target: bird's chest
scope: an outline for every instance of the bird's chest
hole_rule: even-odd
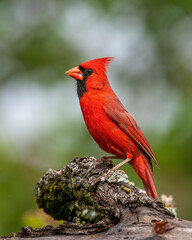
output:
[[[98,137],[99,136],[100,138],[106,134],[104,134],[106,127],[107,116],[106,114],[103,107],[103,102],[95,99],[96,98],[87,98],[80,99],[80,104],[84,119],[87,127],[90,133],[94,139]]]
[[[119,144],[117,140],[117,136],[122,135],[124,135],[121,137],[126,139],[128,137],[124,134],[121,134],[121,132],[119,128],[110,120],[106,113],[104,109],[104,104],[105,106],[106,102],[103,102],[102,99],[98,100],[99,99],[95,100],[94,98],[83,98],[80,102],[81,108],[86,125],[91,135],[101,148],[105,151],[114,154],[114,155],[123,156],[124,153],[122,153],[121,146],[123,144]]]

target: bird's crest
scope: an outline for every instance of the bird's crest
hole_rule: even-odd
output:
[[[108,71],[106,70],[110,68],[108,67],[111,61],[114,61],[114,58],[112,57],[104,57],[106,58],[101,58],[95,59],[85,62],[81,64],[80,65],[85,68],[90,68],[94,67],[92,68],[103,69],[104,71]]]

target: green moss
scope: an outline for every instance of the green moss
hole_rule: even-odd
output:
[[[60,177],[47,184],[41,185],[36,192],[36,196],[35,201],[40,208],[43,208],[46,213],[50,215],[57,220],[62,220],[73,221],[74,218],[76,222],[83,224],[96,222],[102,215],[100,206],[95,208],[93,200],[91,196],[91,189],[87,188],[87,189],[80,187],[76,184],[77,180],[76,178],[72,178],[70,181],[65,183],[61,181],[61,177]],[[66,171],[62,175],[70,175],[70,171]]]

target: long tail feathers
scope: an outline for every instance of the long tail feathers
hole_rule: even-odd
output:
[[[147,179],[147,184],[143,181],[144,186],[145,190],[146,191],[148,196],[155,198],[159,198],[158,197],[155,187],[153,180],[153,178],[150,173],[147,167],[145,168]]]
[[[158,197],[155,187],[153,179],[153,173],[151,160],[147,159],[142,156],[139,156],[136,158],[131,162],[130,162],[134,169],[141,179],[143,183],[145,190],[146,191],[148,196],[155,198],[159,198]]]

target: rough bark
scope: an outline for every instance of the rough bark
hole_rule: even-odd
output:
[[[35,188],[36,202],[40,208],[43,208],[45,212],[57,219],[64,220],[64,223],[55,228],[52,226],[46,226],[43,228],[33,229],[29,227],[22,228],[20,232],[14,236],[14,239],[20,239],[25,237],[36,239],[47,239],[48,235],[52,239],[77,239],[77,234],[79,239],[173,239],[192,239],[192,222],[177,219],[168,207],[158,199],[153,199],[146,196],[145,192],[135,187],[128,179],[127,175],[121,171],[117,171],[111,172],[107,178],[101,178],[102,175],[110,170],[113,166],[112,161],[104,161],[94,166],[96,159],[92,157],[88,158],[75,158],[71,163],[61,170],[58,171],[50,169],[40,180]]]

